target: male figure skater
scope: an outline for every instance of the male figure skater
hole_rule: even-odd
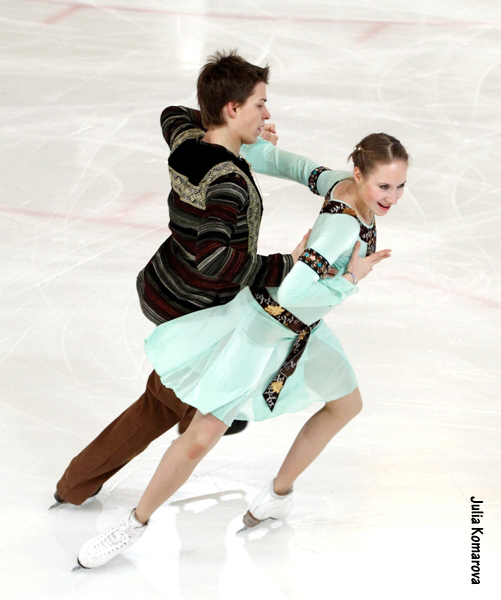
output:
[[[244,286],[278,286],[304,251],[307,239],[307,234],[292,254],[257,255],[257,243],[262,213],[262,201],[247,162],[239,156],[241,145],[255,143],[270,115],[266,107],[266,87],[270,69],[250,64],[234,52],[216,53],[201,70],[196,87],[200,111],[179,107],[168,107],[161,115],[162,132],[170,148],[169,165],[172,189],[168,198],[171,234],[140,273],[136,282],[142,310],[155,325],[204,308],[230,302]],[[71,462],[57,486],[55,497],[57,503],[79,504],[99,492],[104,482],[148,446],[152,441],[178,423],[182,434],[196,411],[176,397],[173,391],[164,387],[154,370],[150,375],[144,393],[77,456]]]

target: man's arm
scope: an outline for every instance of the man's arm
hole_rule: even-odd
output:
[[[180,106],[170,106],[163,110],[160,118],[160,122],[164,138],[170,148],[174,143],[176,138],[181,134],[191,129],[205,131],[202,124],[200,111]]]
[[[242,228],[242,238],[238,237],[238,216],[242,214],[247,201],[247,185],[243,177],[235,172],[216,179],[208,188],[203,222],[198,231],[196,256],[197,268],[204,275],[243,286],[278,286],[293,266],[292,255],[272,254],[267,256],[250,254],[247,249],[248,228]]]

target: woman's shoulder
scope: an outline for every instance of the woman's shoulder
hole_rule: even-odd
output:
[[[321,213],[340,214],[347,214],[356,218],[357,218],[357,215],[353,205],[353,188],[354,182],[353,178],[346,178],[334,185],[327,194],[322,208]]]
[[[351,176],[350,178],[346,178],[340,181],[334,186],[330,189],[328,194],[326,196],[326,200],[338,201],[348,205],[353,208],[353,196],[354,180]]]
[[[335,199],[330,200],[326,199],[313,227],[313,232],[321,237],[325,236],[329,237],[334,235],[335,238],[346,237],[358,237],[360,230],[360,223],[356,214],[350,206],[342,202]]]

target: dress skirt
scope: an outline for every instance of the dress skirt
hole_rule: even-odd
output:
[[[244,288],[230,303],[191,313],[159,325],[145,342],[146,353],[165,386],[172,389],[182,401],[196,408],[203,414],[210,413],[229,426],[234,419],[256,421],[300,411],[313,402],[327,402],[347,395],[357,387],[357,380],[349,360],[336,336],[322,320],[311,333],[305,349],[293,374],[289,376],[272,411],[262,395],[283,363],[297,338],[296,334],[267,313],[256,301],[248,288]]]

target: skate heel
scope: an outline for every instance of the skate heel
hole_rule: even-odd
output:
[[[63,499],[62,499],[56,491],[54,494],[54,499],[57,501],[49,507],[48,510],[51,510],[65,504],[73,504]],[[102,485],[88,498],[91,498],[97,495],[101,490],[103,486]],[[72,505],[75,506],[77,505]]]
[[[292,494],[292,488],[286,495],[279,495],[274,490],[274,480],[272,480],[269,485],[264,488],[251,504],[248,511],[243,518],[244,524],[248,527],[253,527],[268,519],[283,519],[289,514],[293,507]]]
[[[262,522],[261,520],[257,519],[252,515],[250,511],[247,511],[243,518],[243,522],[246,526],[250,528],[255,526]]]

